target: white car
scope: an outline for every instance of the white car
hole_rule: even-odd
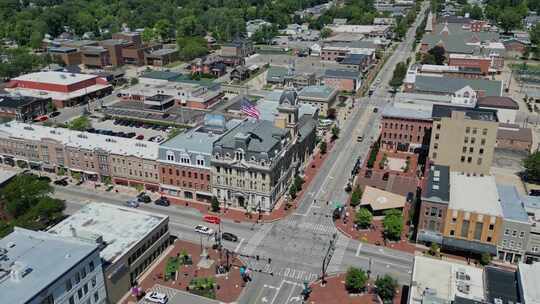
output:
[[[168,302],[168,298],[165,294],[153,291],[149,293],[143,298],[147,301],[154,303],[164,304]]]
[[[214,233],[213,229],[210,228],[202,225],[198,225],[195,227],[195,231],[202,234],[211,235]]]

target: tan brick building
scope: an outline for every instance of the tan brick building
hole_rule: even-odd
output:
[[[496,141],[498,122],[495,110],[482,110],[438,105],[434,105],[432,114],[433,118],[433,125],[431,137],[429,158],[434,164],[448,166],[453,171],[482,174],[488,174],[492,163],[494,148]]]

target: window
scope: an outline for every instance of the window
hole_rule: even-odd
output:
[[[478,240],[482,239],[481,238],[483,227],[483,223],[481,222],[476,222],[475,227],[474,239]]]
[[[492,241],[492,237],[490,236],[489,235],[486,239],[487,242],[491,242]]]
[[[493,231],[494,229],[494,224],[490,224],[489,226],[489,230]]]
[[[434,149],[438,149],[438,143],[434,143],[434,147],[433,145]]]
[[[502,241],[503,248],[504,247],[508,246],[507,245],[507,240],[506,239]]]
[[[438,211],[438,217],[441,218],[442,216],[442,211],[444,210],[440,209]]]
[[[77,292],[78,296],[79,301],[81,298],[82,300],[83,294],[82,290],[80,287]]]
[[[468,133],[466,134],[470,133],[470,127],[466,127],[465,133]]]
[[[465,156],[461,156],[460,162],[461,160],[462,164],[465,160]]]
[[[80,274],[77,272],[75,275],[75,282],[76,284],[80,283]]]
[[[481,141],[481,145],[485,145],[486,141],[486,140],[482,138]]]
[[[467,137],[464,138],[464,143],[468,143],[469,142],[469,138]]]
[[[472,157],[468,157],[467,160],[468,163],[471,163],[472,161]]]
[[[509,247],[512,248],[514,247],[515,242],[514,241],[510,241],[510,243]]]
[[[473,134],[477,134],[477,128],[473,128],[472,132]]]
[[[450,230],[450,236],[454,236],[455,235],[455,231],[454,230]]]
[[[92,287],[95,287],[97,283],[95,275],[93,278],[92,276],[91,283]]]
[[[505,235],[507,236],[510,235],[510,230],[509,229],[505,229],[504,234]]]
[[[531,250],[531,251],[535,253],[539,251],[539,247],[537,246],[533,246]]]
[[[429,208],[425,208],[425,215],[428,216],[429,214],[430,209]]]
[[[98,302],[99,298],[99,294],[97,290],[94,294],[94,301],[97,302]]]
[[[430,217],[431,216],[436,216],[437,214],[437,208],[433,207],[431,207]]]
[[[512,231],[512,236],[515,237],[517,236],[517,231],[515,230]]]
[[[437,158],[437,154],[438,153],[434,152],[432,154],[432,159],[436,159]]]
[[[72,288],[72,286],[71,279],[67,279],[65,283],[66,291],[67,292],[71,290]]]
[[[523,232],[522,230],[519,235],[520,238],[524,238],[525,234],[524,230]]]
[[[482,158],[478,158],[477,161],[477,165],[481,165],[482,163]]]
[[[475,142],[476,137],[475,139],[475,137],[471,137],[471,144],[474,144]]]
[[[469,220],[463,220],[461,230],[461,237],[466,237],[468,236],[469,224]]]
[[[484,153],[484,149],[482,148],[479,149],[479,154],[483,155],[482,154]]]
[[[473,153],[474,152],[474,148],[472,147],[469,148],[469,153]]]
[[[462,153],[466,153],[467,149],[467,147],[463,146],[462,149]]]
[[[483,135],[487,135],[488,131],[487,127],[486,129],[485,127],[482,132]]]
[[[441,125],[439,122],[436,126],[436,129],[439,130],[441,129]]]
[[[86,295],[88,292],[88,285],[85,283],[83,286],[84,294]]]
[[[438,140],[440,136],[439,133],[436,133],[435,135],[435,139]]]
[[[72,296],[70,296],[69,300],[69,304],[75,304],[74,297]]]

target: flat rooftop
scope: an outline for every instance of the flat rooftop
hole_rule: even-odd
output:
[[[450,200],[448,209],[459,210],[494,216],[504,216],[499,202],[499,198],[496,184],[494,176],[475,176],[457,172],[450,172]]]
[[[530,303],[540,303],[540,262],[537,262],[533,264],[528,264],[520,263],[518,266],[518,279],[521,285],[522,302],[527,304]]]
[[[411,288],[409,292],[409,304],[424,304],[429,303],[437,304],[450,303],[458,298],[480,301],[484,300],[484,286],[483,273],[482,269],[463,264],[422,256],[415,256],[413,270]]]
[[[200,129],[189,131],[180,134],[162,143],[160,147],[168,149],[179,150],[190,152],[201,153],[209,155],[213,154],[212,153],[213,143],[220,138],[220,134],[216,134],[212,132],[207,132]]]
[[[26,303],[38,295],[52,283],[60,278],[68,271],[97,249],[97,245],[79,241],[71,238],[58,237],[45,232],[33,231],[16,227],[12,233],[0,240],[0,260],[7,263],[0,267],[0,294],[2,303]],[[23,274],[19,281],[10,278],[10,271],[18,266]]]
[[[96,78],[96,75],[72,73],[56,71],[45,71],[43,72],[36,72],[27,74],[11,79],[17,81],[26,81],[44,83],[62,85],[69,85],[77,83],[83,81]]]
[[[114,154],[126,156],[134,156],[152,160],[157,159],[159,144],[154,142],[135,140],[137,139],[124,138],[71,130],[64,128],[56,128],[18,122],[11,122],[0,124],[0,138],[7,138],[11,137],[39,141],[45,139],[52,139],[60,142],[70,147],[77,147],[92,150],[100,149],[108,152]]]
[[[334,97],[337,93],[337,89],[332,87],[326,86],[322,85],[324,86],[307,86],[302,89],[298,94],[299,99],[300,98],[309,99],[316,99],[324,101],[327,101]]]
[[[443,203],[447,204],[450,198],[450,170],[448,166],[436,165],[432,165],[430,168],[426,188],[423,192],[423,199],[434,202]]]
[[[397,208],[403,208],[406,202],[406,197],[393,193],[375,188],[374,187],[366,186],[362,196],[360,206],[371,206],[372,210],[376,211],[392,209]]]
[[[47,232],[67,237],[73,237],[73,233],[79,237],[85,239],[90,239],[101,236],[106,246],[101,250],[100,254],[101,258],[109,263],[113,264],[128,251],[150,233],[163,222],[168,220],[168,216],[159,215],[127,207],[118,206],[104,203],[91,203],[86,205],[77,212],[55,226]]]
[[[422,108],[402,108],[394,106],[388,106],[383,109],[382,114],[383,117],[394,118],[414,119],[419,120],[426,120],[430,121],[432,117],[432,113],[431,110],[425,110]]]

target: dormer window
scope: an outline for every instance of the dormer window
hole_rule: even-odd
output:
[[[170,161],[174,161],[175,159],[174,153],[170,151],[167,151],[167,160]]]
[[[235,159],[238,160],[242,160],[243,158],[243,152],[241,151],[236,151],[235,154]]]

